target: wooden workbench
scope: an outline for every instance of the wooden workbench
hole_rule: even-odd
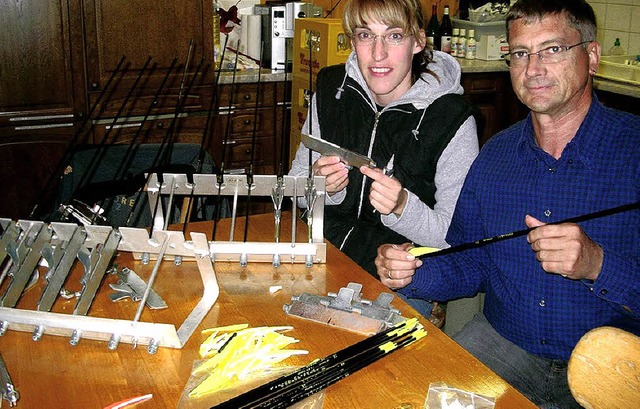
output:
[[[156,354],[149,354],[144,346],[134,349],[128,344],[122,344],[114,351],[108,349],[105,342],[82,339],[77,346],[70,346],[68,338],[45,334],[39,342],[32,341],[30,333],[9,330],[0,340],[0,349],[20,397],[17,408],[101,408],[130,397],[152,393],[154,397],[136,408],[173,408],[178,406],[194,362],[199,359],[197,349],[206,336],[200,333],[202,329],[246,322],[253,327],[268,325],[290,325],[295,328],[286,334],[301,340],[294,348],[308,350],[310,354],[289,358],[285,363],[301,366],[364,339],[360,334],[286,315],[282,306],[291,302],[291,296],[306,292],[321,295],[336,291],[352,282],[363,284],[363,297],[372,300],[389,290],[330,244],[327,250],[327,263],[308,268],[301,264],[292,265],[284,262],[277,269],[268,263],[250,264],[244,268],[235,263],[215,262],[214,267],[220,287],[220,297],[183,349],[160,348]],[[421,319],[429,334],[425,338],[382,359],[328,388],[325,392],[324,408],[422,408],[431,382],[444,382],[452,386],[496,398],[496,408],[535,408],[527,399],[426,320]],[[142,321],[172,323],[178,327],[201,296],[202,286],[196,264],[185,260],[179,267],[165,260],[160,268],[154,288],[170,307],[163,310],[144,310]],[[90,311],[91,316],[132,319],[138,306],[128,299],[114,303],[107,297],[111,290],[107,284],[117,279],[109,274],[105,279]],[[251,215],[248,241],[273,241],[273,215]],[[126,253],[115,258],[119,266],[127,265],[144,278],[150,275],[154,264],[144,265]],[[43,285],[42,280],[19,301],[18,308],[34,309]],[[53,312],[71,313],[75,301],[57,300]],[[391,303],[407,317],[415,316],[415,311],[397,298]],[[217,225],[216,240],[228,240],[228,219]],[[189,229],[204,232],[211,238],[212,228],[209,222],[189,225]],[[291,236],[290,214],[283,217],[283,241]],[[237,220],[235,240],[243,240],[244,220]],[[187,407],[208,407],[216,399],[188,403]],[[299,223],[298,241],[306,236],[306,225]],[[282,290],[272,294],[268,290],[271,285],[282,285]]]

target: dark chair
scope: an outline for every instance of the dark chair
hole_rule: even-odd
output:
[[[117,144],[100,147],[89,147],[78,149],[71,154],[61,180],[56,209],[62,204],[69,204],[86,212],[99,206],[101,212],[99,218],[93,213],[89,213],[95,224],[106,224],[116,227],[128,226],[133,227],[150,227],[152,223],[152,211],[149,207],[146,192],[141,191],[146,182],[146,173],[190,173],[215,174],[218,170],[208,152],[201,152],[200,145],[179,143],[168,146],[157,144],[143,144],[135,146]],[[188,200],[175,200],[172,209],[163,209],[164,215],[171,214],[170,223],[178,223],[187,220],[209,220],[216,216],[221,218],[230,216],[228,200],[211,197],[198,197],[194,202],[189,215],[186,214]],[[57,219],[67,219],[70,214],[56,210]],[[168,206],[168,200],[163,200],[163,206]],[[216,215],[215,208],[218,203],[220,208]]]

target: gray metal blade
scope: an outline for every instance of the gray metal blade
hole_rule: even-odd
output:
[[[7,250],[7,244],[10,242],[15,242],[20,234],[20,229],[15,221],[12,221],[7,227],[0,238],[0,265],[8,255]]]
[[[14,308],[36,268],[41,257],[41,253],[43,246],[51,240],[52,234],[52,230],[42,222],[34,222],[29,231],[29,237],[24,242],[32,242],[28,253],[17,271],[14,275],[0,303],[0,306]]]
[[[326,156],[338,156],[346,165],[356,167],[358,168],[362,166],[372,167],[376,167],[376,163],[370,158],[355,152],[348,150],[330,142],[306,134],[302,134],[301,139],[304,145],[308,148]]]
[[[65,281],[73,266],[87,235],[86,230],[78,226],[71,238],[68,242],[64,242],[58,247],[65,252],[57,265],[48,273],[47,284],[38,302],[37,307],[38,311],[50,311]]]
[[[118,273],[121,278],[132,290],[136,298],[132,297],[135,301],[139,301],[143,296],[146,290],[147,283],[138,276],[133,270],[127,269],[123,269],[122,272]],[[147,306],[152,309],[158,309],[167,308],[167,303],[151,288],[146,301]]]
[[[106,272],[117,249],[121,236],[117,229],[112,229],[107,238],[104,244],[96,247],[98,249],[97,256],[92,259],[90,268],[84,278],[84,285],[74,311],[74,315],[86,315],[92,303],[101,282]]]

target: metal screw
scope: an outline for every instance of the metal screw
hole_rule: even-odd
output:
[[[74,346],[78,345],[79,342],[81,337],[81,331],[79,330],[74,330],[70,339],[69,342],[72,346]]]

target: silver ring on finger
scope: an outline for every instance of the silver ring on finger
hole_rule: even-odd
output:
[[[393,277],[391,275],[391,270],[387,270],[387,274],[389,279],[393,279]]]

